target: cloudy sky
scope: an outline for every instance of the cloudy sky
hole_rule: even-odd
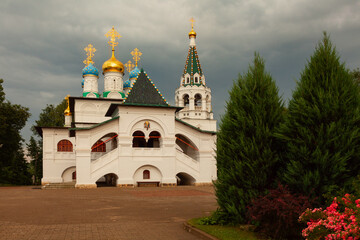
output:
[[[143,54],[140,65],[148,74],[169,102],[174,105],[174,91],[179,85],[179,81],[185,62],[189,43],[188,34],[191,28],[189,20],[192,16],[196,20],[194,29],[197,33],[197,46],[200,60],[208,85],[212,90],[212,103],[216,119],[220,120],[232,84],[239,74],[246,71],[256,50],[266,60],[266,68],[276,81],[281,95],[286,101],[290,98],[300,74],[322,36],[323,30],[328,32],[341,57],[349,69],[360,67],[360,2],[356,0],[260,0],[218,1],[213,0],[163,1],[146,0],[119,1],[57,1],[1,0],[0,5],[0,78],[4,79],[4,87],[7,99],[14,103],[29,107],[32,115],[22,133],[27,141],[31,135],[30,128],[46,104],[58,104],[68,93],[72,96],[81,96],[82,92],[81,84],[83,63],[85,56],[84,47],[91,42],[97,50],[94,58],[95,64],[100,70],[102,65],[111,55],[105,34],[113,25],[122,37],[116,50],[116,57],[124,63],[131,59],[130,52],[135,48],[139,48]],[[99,80],[99,91],[103,90],[103,76]]]

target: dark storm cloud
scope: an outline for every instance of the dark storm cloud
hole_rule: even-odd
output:
[[[295,83],[318,42],[322,36],[322,31],[327,31],[341,56],[342,61],[346,61],[348,67],[352,69],[360,66],[360,14],[360,3],[356,1],[318,0],[291,1],[279,0],[218,1],[212,0],[184,1],[17,1],[0,1],[0,77],[5,80],[4,86],[7,98],[14,103],[21,104],[30,108],[32,116],[23,132],[26,139],[30,137],[30,128],[46,104],[58,104],[65,95],[80,96],[82,92],[81,85],[81,72],[85,55],[83,48],[91,42],[97,50],[94,59],[96,66],[101,70],[102,63],[111,57],[105,34],[113,25],[122,36],[116,51],[117,58],[124,63],[131,59],[130,52],[137,47],[144,53],[140,63],[169,102],[174,103],[174,91],[179,85],[180,76],[184,66],[188,48],[189,17],[196,18],[195,29],[198,35],[196,40],[201,64],[206,77],[207,84],[212,90],[212,103],[216,118],[223,113],[229,90],[238,74],[246,71],[256,50],[265,58],[267,71],[274,77],[284,98],[289,99],[295,87]],[[99,78],[99,91],[103,90],[103,77]]]

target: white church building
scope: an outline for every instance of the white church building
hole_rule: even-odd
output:
[[[216,122],[213,118],[211,103],[211,90],[206,86],[205,77],[200,64],[196,47],[196,32],[192,29],[189,33],[190,45],[183,73],[180,78],[180,85],[175,92],[175,106],[170,106],[145,71],[138,68],[138,62],[142,53],[137,49],[132,52],[134,63],[130,61],[125,65],[130,74],[126,79],[124,66],[115,56],[116,38],[121,37],[113,27],[105,36],[110,37],[109,44],[112,49],[112,56],[102,65],[102,71],[104,78],[104,91],[100,94],[98,89],[99,79],[99,72],[92,59],[96,50],[90,43],[86,48],[87,56],[82,74],[83,78],[83,92],[81,97],[67,96],[68,107],[65,111],[65,127],[41,127],[37,128],[43,139],[43,174],[42,183],[44,187],[62,183],[72,183],[77,188],[94,188],[105,185],[121,187],[154,186],[198,185],[211,184],[217,177],[215,153],[216,129]]]

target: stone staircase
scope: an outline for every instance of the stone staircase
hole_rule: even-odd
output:
[[[63,183],[49,183],[43,186],[42,185],[42,189],[64,189],[75,188],[75,186],[76,182],[65,182]]]

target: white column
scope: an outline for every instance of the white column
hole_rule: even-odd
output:
[[[81,133],[77,132],[76,141],[76,179],[76,183],[75,187],[78,188],[95,188],[97,187],[95,182],[91,180],[91,152],[90,139],[90,135],[86,133]]]
[[[195,108],[194,98],[192,97],[190,97],[189,100],[189,110],[194,110]]]
[[[68,127],[72,126],[71,125],[72,117],[71,115],[65,115],[65,125],[63,126]]]
[[[202,111],[206,111],[206,101],[203,97],[202,102]]]

